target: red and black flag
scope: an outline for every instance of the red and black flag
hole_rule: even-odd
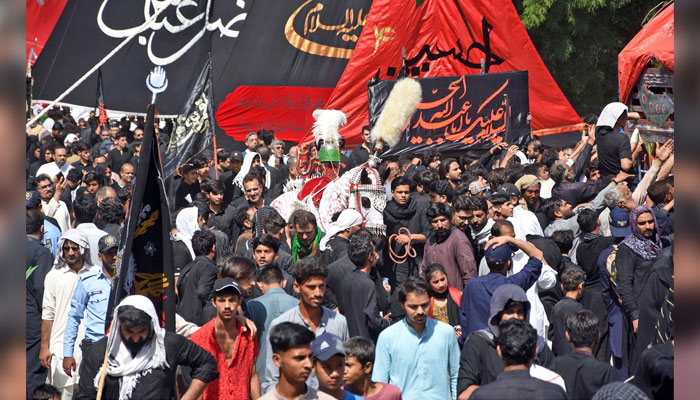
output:
[[[103,84],[101,67],[98,71],[98,75],[97,94],[96,106],[99,116],[99,126],[104,127],[108,122],[108,117],[105,105]]]
[[[118,251],[117,274],[110,298],[108,317],[106,323],[107,329],[111,322],[113,309],[124,297],[134,294],[144,295],[153,301],[162,324],[168,331],[175,331],[175,300],[172,244],[170,240],[170,220],[157,141],[154,130],[155,105],[149,105],[147,115],[141,152],[142,158],[136,168],[136,180],[134,184],[128,212]]]

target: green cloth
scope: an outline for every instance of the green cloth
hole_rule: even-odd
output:
[[[305,246],[298,240],[298,236],[295,234],[292,245],[292,254],[294,262],[297,262],[299,259],[315,255],[318,248],[322,233],[321,229],[317,227],[317,231],[316,236],[314,240],[309,246]]]
[[[341,158],[340,157],[340,150],[338,149],[321,149],[323,150],[319,150],[319,161],[324,162],[339,162]]]

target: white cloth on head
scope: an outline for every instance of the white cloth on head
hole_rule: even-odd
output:
[[[362,215],[357,211],[352,209],[346,209],[341,212],[336,221],[331,224],[327,232],[325,232],[325,236],[319,241],[319,247],[321,251],[325,251],[329,240],[338,233],[357,225],[359,225],[363,223]]]
[[[119,400],[130,399],[134,388],[138,384],[139,378],[149,373],[152,369],[163,368],[169,368],[166,358],[165,341],[166,330],[161,327],[154,307],[150,299],[141,295],[134,295],[124,298],[114,310],[114,317],[107,341],[109,360],[107,368],[107,374],[113,377],[120,377],[120,387]],[[120,332],[120,325],[118,317],[119,308],[127,306],[132,306],[148,314],[151,319],[150,329],[153,333],[134,358],[127,347],[123,344]],[[95,387],[99,387],[99,381],[104,366],[101,366],[93,382]]]
[[[600,116],[597,121],[596,127],[606,126],[612,128],[614,127],[616,123],[619,118],[623,113],[629,111],[626,105],[622,103],[618,102],[613,102],[606,105],[602,111]]]
[[[176,227],[178,232],[174,236],[174,238],[183,242],[189,251],[193,260],[195,256],[192,245],[192,239],[193,235],[196,231],[200,230],[198,222],[198,207],[189,207],[181,210],[176,217]]]
[[[92,265],[91,261],[90,244],[88,239],[82,230],[71,229],[62,233],[61,237],[59,238],[56,257],[54,261],[53,267],[57,269],[68,266],[63,255],[63,245],[67,239],[68,240],[76,244],[80,247],[80,252],[83,256],[84,264],[88,264]]]
[[[245,154],[243,162],[240,170],[234,179],[233,183],[241,189],[245,195],[245,190],[243,186],[243,180],[245,176],[249,173],[252,167],[252,164],[256,156],[257,156],[261,163],[260,165],[262,166],[262,160],[259,154],[255,152],[248,151]],[[266,169],[265,183],[265,187],[269,189],[271,180],[270,171]]]

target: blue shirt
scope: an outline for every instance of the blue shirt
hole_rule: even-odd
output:
[[[347,391],[343,391],[345,392],[345,396],[344,400],[363,400],[365,399],[361,397]]]
[[[44,220],[44,234],[42,240],[42,244],[51,251],[55,258],[57,254],[58,248],[58,242],[60,238],[61,234],[60,228],[48,221]]]
[[[268,290],[265,294],[248,302],[247,305],[247,312],[248,316],[255,324],[258,330],[258,340],[260,352],[256,360],[256,367],[259,377],[264,377],[265,369],[265,363],[267,359],[267,347],[261,344],[267,343],[269,332],[268,328],[273,320],[287,311],[295,307],[299,304],[299,300],[289,295],[282,288],[273,288]]]
[[[75,343],[77,336],[80,323],[86,310],[86,329],[85,338],[94,341],[101,339],[104,335],[105,331],[105,322],[112,282],[101,269],[87,274],[81,275],[74,291],[64,336],[64,352],[63,357],[73,357]]]
[[[465,286],[460,303],[460,324],[462,328],[462,338],[467,339],[471,333],[481,329],[488,329],[488,321],[490,317],[490,304],[492,295],[496,289],[504,284],[514,284],[526,291],[536,282],[539,277],[542,267],[542,263],[539,259],[531,257],[521,271],[508,277],[496,272],[492,272],[469,280]]]
[[[379,336],[376,347],[376,352],[372,380],[376,382],[384,382],[397,386],[401,391],[402,397],[406,399],[431,399],[440,400],[457,398],[457,382],[460,359],[460,350],[454,328],[449,325],[427,317],[425,328],[420,338],[414,329],[404,320],[398,322],[382,331]]]

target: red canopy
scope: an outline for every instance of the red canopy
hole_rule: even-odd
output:
[[[397,71],[401,69],[402,47],[405,51],[411,77],[434,77],[480,73],[480,59],[484,59],[487,72],[527,70],[529,74],[529,98],[532,117],[531,124],[535,135],[550,134],[575,130],[582,128],[582,121],[561,91],[546,67],[529,37],[511,0],[426,0],[420,3],[413,0],[374,0],[367,21],[348,64],[325,108],[341,110],[347,114],[348,124],[340,130],[348,146],[361,143],[361,126],[368,124],[367,81],[374,76],[384,79],[396,79]]]
[[[618,70],[620,101],[626,103],[630,94],[640,75],[647,65],[652,56],[661,63],[672,73],[674,72],[674,4],[671,3],[644,26],[640,32],[634,37],[620,53],[618,57]]]

